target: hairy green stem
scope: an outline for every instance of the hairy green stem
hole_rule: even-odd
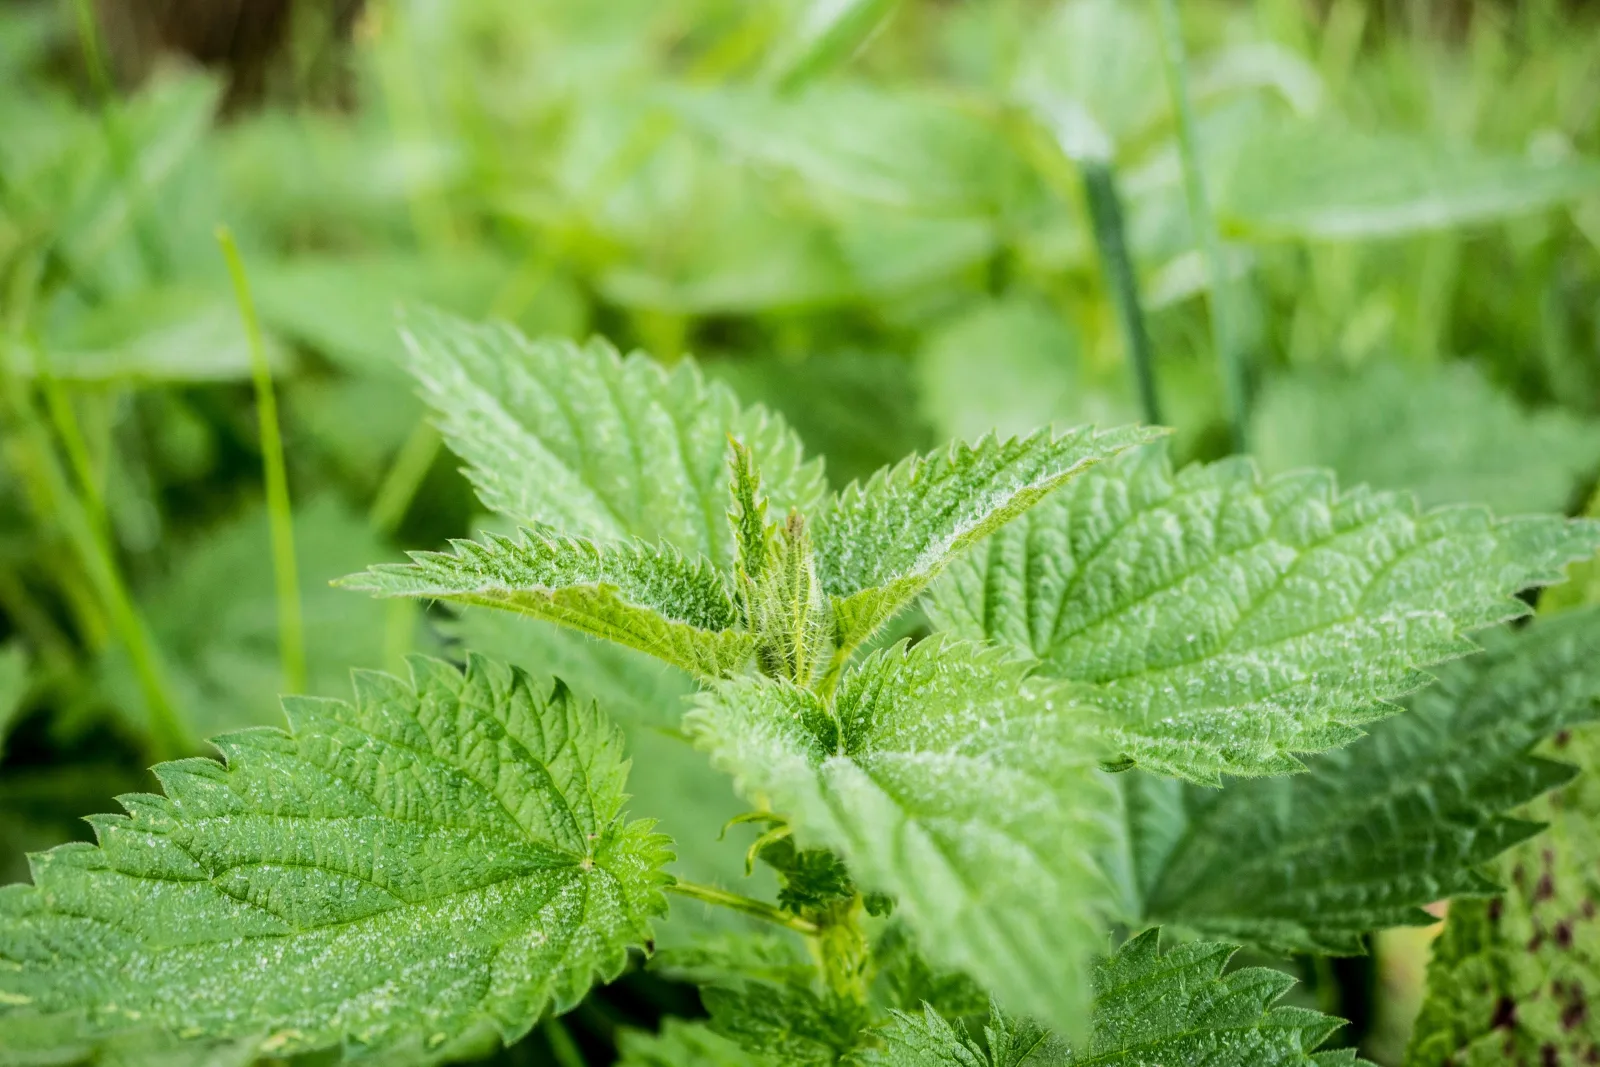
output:
[[[283,445],[271,372],[245,269],[235,241],[227,227],[219,226],[215,232],[231,277],[249,349],[256,396],[267,506],[269,517],[277,599],[280,657],[287,692],[302,692],[306,684],[306,656],[292,514]]]
[[[871,946],[861,920],[864,908],[862,896],[858,893],[845,904],[829,909],[819,924],[819,934],[809,942],[827,987],[838,996],[864,1004],[868,1000],[872,962]]]
[[[666,890],[710,904],[741,912],[776,924],[809,936],[817,935],[820,929],[817,924],[761,901],[717,888],[679,880],[665,886]]]
[[[1126,239],[1121,199],[1116,187],[1113,166],[1109,161],[1083,161],[1080,169],[1105,283],[1113,298],[1140,401],[1143,418],[1149,424],[1159,424],[1162,420],[1153,363],[1153,354]]]
[[[1185,192],[1190,217],[1209,277],[1209,316],[1211,337],[1223,385],[1224,398],[1235,451],[1244,451],[1247,445],[1247,393],[1244,358],[1239,346],[1228,274],[1198,155],[1195,118],[1189,92],[1187,64],[1177,0],[1156,0],[1161,26],[1163,60],[1177,128]]]

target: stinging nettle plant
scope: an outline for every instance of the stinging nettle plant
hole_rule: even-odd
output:
[[[1511,813],[1572,774],[1530,753],[1542,737],[1593,718],[1600,689],[1600,613],[1586,611],[1468,638],[1527,612],[1515,593],[1561,580],[1563,566],[1600,548],[1596,525],[1557,517],[1498,519],[1471,507],[1421,513],[1407,496],[1339,489],[1320,471],[1263,479],[1242,459],[1173,470],[1152,429],[1044,431],[917,456],[835,494],[785,424],[682,364],[670,370],[599,343],[531,342],[510,329],[413,312],[403,328],[415,375],[486,506],[519,527],[345,579],[357,591],[514,611],[654,656],[699,681],[680,728],[751,804],[751,860],[771,867],[780,890],[773,902],[671,875],[672,842],[628,813],[624,734],[565,685],[467,651],[462,666],[417,657],[408,680],[359,671],[353,701],[288,697],[286,730],[250,729],[215,740],[225,760],[185,759],[155,769],[166,794],[121,797],[126,814],[92,819],[99,845],[67,845],[33,857],[33,883],[0,890],[0,1047],[19,1062],[58,1062],[116,1047],[235,1049],[245,1058],[330,1049],[387,1063],[456,1059],[520,1037],[653,949],[670,894],[732,909],[768,933],[710,934],[697,917],[649,965],[700,984],[708,1016],[623,1040],[624,1064],[875,1064],[896,1067],[1355,1063],[1353,1050],[1317,1051],[1340,1021],[1279,1002],[1291,980],[1268,968],[1224,969],[1238,943],[1276,952],[1358,953],[1368,931],[1426,920],[1421,904],[1494,891],[1478,868],[1538,828]],[[921,596],[934,633],[910,643],[881,634]]]

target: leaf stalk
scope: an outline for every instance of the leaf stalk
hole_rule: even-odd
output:
[[[714,887],[678,880],[666,886],[665,890],[710,904],[741,912],[787,928],[808,936],[816,936],[821,930],[817,924],[761,901]]]

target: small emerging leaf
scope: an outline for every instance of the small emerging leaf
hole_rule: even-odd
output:
[[[627,768],[618,731],[560,687],[543,697],[522,672],[472,656],[464,674],[439,661],[412,659],[413,682],[359,672],[355,704],[310,697],[286,700],[290,733],[258,727],[217,739],[228,764],[193,758],[157,767],[168,796],[136,794],[121,798],[129,814],[94,818],[100,845],[67,845],[34,857],[34,884],[0,889],[0,1037],[50,1016],[80,1016],[88,1034],[143,1025],[181,1035],[255,1039],[263,1055],[337,1046],[399,1063],[526,1033],[544,1011],[575,1005],[594,981],[620,972],[628,948],[650,940],[650,917],[663,911],[665,839],[621,814]]]
[[[740,581],[747,622],[753,613],[751,603],[755,588],[763,577],[769,552],[770,530],[766,517],[767,501],[761,490],[759,474],[751,451],[736,439],[730,439],[732,476],[730,487],[733,502],[727,515],[734,534],[735,552],[735,571]]]
[[[767,675],[804,686],[811,685],[832,649],[834,614],[818,579],[812,544],[803,517],[793,512],[774,538],[769,559],[754,590],[751,619],[762,669]]]
[[[382,564],[341,581],[341,585],[381,596],[423,597],[500,608],[551,621],[649,653],[692,673],[715,678],[748,660],[754,640],[738,630],[738,614],[720,577],[706,560],[688,560],[671,547],[650,547],[638,542],[600,545],[583,539],[555,537],[526,529],[513,538],[490,533],[484,542],[456,540],[453,553],[412,553],[413,564]]]

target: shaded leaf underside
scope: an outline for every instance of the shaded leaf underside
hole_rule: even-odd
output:
[[[1586,610],[1510,633],[1492,632],[1485,652],[1447,666],[1437,683],[1412,698],[1406,713],[1376,724],[1370,736],[1342,750],[1310,758],[1304,775],[1229,783],[1222,792],[1139,776],[1121,779],[1129,806],[1130,850],[1145,922],[1168,922],[1281,950],[1359,954],[1364,932],[1389,926],[1433,922],[1420,906],[1436,900],[1493,891],[1477,870],[1539,827],[1510,813],[1571,777],[1573,768],[1529,754],[1542,739],[1600,715],[1600,610]]]

